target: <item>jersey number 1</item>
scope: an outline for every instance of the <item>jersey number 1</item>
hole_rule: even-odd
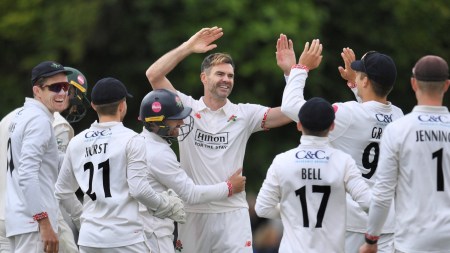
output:
[[[443,163],[442,159],[443,155],[443,148],[440,149],[432,153],[432,159],[437,158],[437,191],[444,191],[444,185],[443,166],[442,162]]]
[[[105,161],[98,164],[98,170],[103,169],[103,187],[104,193],[106,198],[111,197],[110,186],[110,172],[109,159]],[[89,186],[87,191],[86,192],[86,193],[94,202],[96,199],[96,193],[92,191],[92,187],[94,172],[95,168],[92,162],[88,162],[84,164],[84,171],[90,170],[89,171]]]
[[[322,227],[322,223],[327,205],[331,190],[331,186],[316,185],[312,185],[312,191],[313,193],[320,192],[318,193],[323,193],[323,197],[317,214],[317,222],[315,227],[317,228],[321,228]],[[297,197],[298,196],[299,196],[302,209],[304,227],[309,227],[309,221],[307,209],[306,192],[306,186],[303,186],[295,191]]]

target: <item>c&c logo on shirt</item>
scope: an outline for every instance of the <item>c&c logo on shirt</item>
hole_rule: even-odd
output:
[[[319,159],[319,160],[323,159],[327,159],[329,158],[325,155],[325,151],[322,150],[310,151],[301,150],[295,154],[296,158],[299,159]]]
[[[387,123],[393,122],[392,121],[392,114],[388,115],[380,113],[379,114],[375,114],[376,119],[380,122]]]
[[[418,118],[419,121],[426,122],[435,122],[446,123],[450,123],[450,119],[449,121],[448,117],[440,115],[419,115]]]
[[[102,136],[100,137],[108,136],[112,135],[111,130],[112,129],[104,129],[106,130],[98,131],[90,131],[86,132],[85,137],[86,138],[90,138],[97,137]]]

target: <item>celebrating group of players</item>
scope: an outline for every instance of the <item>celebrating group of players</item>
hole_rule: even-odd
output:
[[[443,103],[444,95],[450,84],[447,62],[440,57],[431,55],[420,58],[414,66],[411,81],[418,103],[412,112],[404,116],[402,110],[390,103],[387,98],[396,81],[397,73],[395,62],[387,55],[371,50],[358,61],[350,48],[344,48],[341,56],[345,64],[338,70],[355,95],[357,101],[331,104],[322,98],[305,99],[303,95],[308,72],[318,67],[322,59],[322,45],[318,39],[306,43],[300,57],[296,59],[292,41],[282,33],[277,42],[276,62],[283,71],[287,81],[281,107],[271,108],[254,104],[235,104],[228,100],[234,84],[234,62],[228,54],[212,53],[202,61],[200,79],[204,87],[204,94],[199,100],[178,91],[166,77],[189,54],[207,52],[218,47],[214,42],[224,35],[221,27],[202,28],[178,47],[162,56],[147,69],[146,75],[153,89],[142,100],[138,117],[144,128],[139,134],[122,124],[127,111],[127,100],[133,97],[122,82],[112,77],[103,78],[94,85],[89,101],[87,97],[87,81],[81,72],[52,61],[45,61],[33,68],[31,82],[34,98],[26,98],[24,106],[4,117],[0,123],[1,144],[0,233],[0,253],[13,252],[223,252],[230,253],[253,252],[250,220],[245,192],[246,177],[242,175],[245,147],[252,133],[282,126],[295,121],[301,134],[300,146],[275,156],[256,200],[255,210],[259,216],[282,220],[284,231],[278,252],[432,252],[439,253],[450,252],[450,195],[445,186],[450,180],[450,115]],[[81,120],[90,105],[99,117],[90,127],[75,136],[69,123]],[[170,145],[173,141],[180,141],[180,163]],[[77,243],[67,223],[76,227]],[[174,245],[174,221],[178,223],[177,236]],[[84,197],[79,201],[75,193],[80,188]]]

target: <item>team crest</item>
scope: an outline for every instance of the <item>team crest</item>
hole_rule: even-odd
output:
[[[177,107],[183,107],[181,100],[177,95],[175,98]]]

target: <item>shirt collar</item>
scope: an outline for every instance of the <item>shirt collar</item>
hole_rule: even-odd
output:
[[[308,135],[302,135],[300,139],[300,142],[302,146],[328,146],[329,144],[329,138],[327,137],[320,137]]]
[[[226,104],[222,107],[217,110],[217,111],[222,112],[228,117],[234,116],[233,115],[232,103],[227,98]],[[200,103],[198,110],[199,111],[209,110],[212,111],[208,106],[204,103],[203,96],[202,96],[199,101]]]
[[[47,114],[47,116],[51,119],[52,123],[54,120],[54,116],[44,104],[38,100],[34,99],[35,98],[30,98],[26,97],[25,100],[25,104],[29,104],[35,106]]]
[[[155,133],[148,131],[144,126],[143,128],[143,132],[142,130],[141,135],[145,137],[146,139],[150,139],[155,141],[156,142],[163,143],[167,145],[170,145],[165,139]]]

